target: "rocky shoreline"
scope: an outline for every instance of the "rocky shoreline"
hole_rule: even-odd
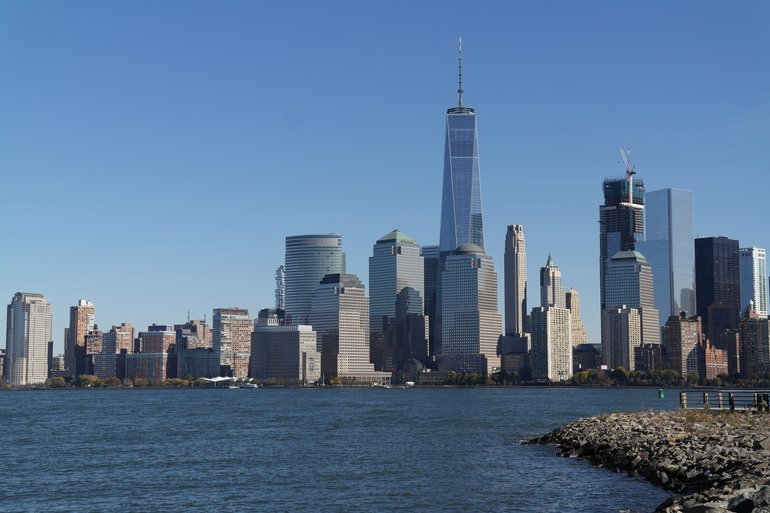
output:
[[[555,444],[562,456],[583,458],[595,465],[615,471],[639,475],[674,493],[654,511],[668,513],[680,512],[689,513],[770,513],[770,414],[751,412],[712,412],[681,410],[662,412],[613,413],[579,420],[528,442],[536,444]]]

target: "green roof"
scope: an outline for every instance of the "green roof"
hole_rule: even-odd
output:
[[[395,229],[388,233],[376,241],[379,243],[391,242],[395,242],[416,243],[414,239],[397,229]]]

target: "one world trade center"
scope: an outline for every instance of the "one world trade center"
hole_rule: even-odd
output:
[[[458,105],[447,110],[441,219],[440,252],[454,251],[459,245],[470,242],[484,248],[483,225],[476,117],[475,110],[462,104],[462,43],[460,39],[459,44],[459,72]]]

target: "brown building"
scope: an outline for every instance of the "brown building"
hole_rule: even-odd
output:
[[[697,316],[689,317],[683,314],[679,316],[670,316],[663,329],[663,342],[667,355],[666,367],[679,371],[683,379],[687,378],[688,373],[693,372],[700,374],[701,369],[700,360],[700,345],[702,338],[701,318]]]
[[[710,343],[708,339],[702,344],[703,358],[703,367],[701,377],[711,381],[721,374],[728,374],[728,352],[722,349],[718,349]]]
[[[643,344],[635,348],[635,368],[636,370],[649,372],[650,371],[660,370],[664,368],[664,361],[662,348],[662,344]]]
[[[218,308],[213,310],[213,349],[220,354],[220,374],[239,378],[248,377],[251,346],[252,323],[247,309],[234,307],[232,308]]]
[[[749,379],[760,377],[765,374],[770,373],[770,319],[758,316],[755,311],[748,311],[748,317],[740,319],[741,361],[742,376]]]
[[[65,364],[69,375],[74,377],[83,374],[87,372],[88,362],[86,358],[86,342],[85,338],[87,333],[94,329],[94,306],[92,302],[87,300],[79,300],[78,305],[70,307],[70,314],[69,325],[65,330]]]

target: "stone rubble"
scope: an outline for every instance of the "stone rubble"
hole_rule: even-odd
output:
[[[655,511],[665,513],[770,513],[770,415],[754,412],[717,412],[681,410],[664,412],[615,413],[582,419],[527,442],[537,444],[556,444],[562,456],[583,458],[597,466],[632,475],[638,474],[675,494],[659,505]]]

